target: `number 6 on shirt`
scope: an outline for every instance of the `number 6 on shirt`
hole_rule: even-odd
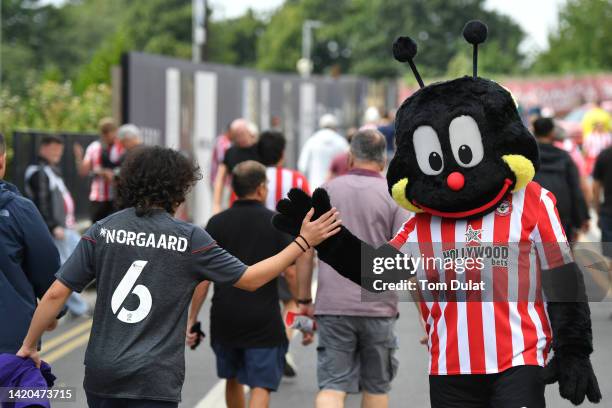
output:
[[[127,323],[137,323],[146,318],[150,311],[152,306],[152,300],[150,292],[146,287],[140,284],[134,287],[136,281],[149,261],[137,260],[133,262],[114,292],[111,301],[111,306],[113,314],[117,314],[117,318],[121,321]],[[128,310],[124,307],[117,313],[122,304],[130,293],[138,296],[140,302],[138,308],[132,311]]]

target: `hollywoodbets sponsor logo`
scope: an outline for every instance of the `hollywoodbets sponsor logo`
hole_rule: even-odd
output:
[[[443,251],[442,254],[445,259],[481,259],[490,261],[491,266],[500,267],[508,267],[509,249],[507,245],[492,245],[468,246],[450,249]]]

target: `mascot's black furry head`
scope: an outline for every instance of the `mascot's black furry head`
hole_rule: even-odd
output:
[[[387,173],[388,186],[393,198],[403,207],[415,212],[426,212],[447,218],[469,218],[481,215],[493,210],[509,191],[516,191],[525,187],[533,177],[538,166],[538,149],[535,139],[521,122],[514,100],[509,92],[497,83],[477,76],[477,60],[478,44],[486,41],[487,27],[480,21],[472,21],[466,24],[463,33],[466,40],[474,46],[473,63],[473,75],[425,86],[413,61],[417,48],[413,40],[408,37],[398,37],[393,46],[393,52],[396,59],[402,62],[408,62],[421,88],[403,102],[396,115],[395,130],[397,150]]]

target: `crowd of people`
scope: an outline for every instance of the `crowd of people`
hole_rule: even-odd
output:
[[[0,335],[0,352],[31,358],[32,364],[40,365],[39,348],[42,332],[53,329],[67,309],[74,315],[93,314],[93,326],[87,351],[84,387],[89,407],[177,407],[184,378],[184,343],[195,349],[202,341],[201,310],[212,282],[214,289],[210,311],[210,345],[215,355],[217,376],[226,380],[227,407],[267,407],[283,376],[299,375],[288,348],[295,332],[285,317],[293,313],[316,321],[318,394],[315,399],[316,407],[343,407],[347,393],[362,393],[362,407],[387,407],[390,388],[398,369],[395,323],[398,318],[397,296],[384,294],[374,301],[362,302],[361,287],[338,274],[331,266],[317,259],[314,247],[344,225],[365,242],[376,247],[391,240],[411,215],[391,199],[384,174],[393,149],[393,118],[373,108],[366,111],[362,127],[341,134],[339,121],[332,113],[321,116],[318,130],[302,145],[295,170],[285,161],[286,140],[281,130],[258,131],[255,125],[239,117],[215,141],[208,180],[213,190],[213,214],[204,229],[173,217],[193,185],[203,177],[197,164],[174,150],[143,145],[139,129],[131,123],[118,127],[112,119],[100,120],[100,138],[85,148],[74,145],[75,166],[82,177],[90,177],[90,226],[82,236],[75,215],[75,202],[58,169],[65,147],[62,138],[50,135],[40,139],[37,160],[26,169],[24,196],[3,178],[6,167],[6,144],[0,134],[0,280],[0,298],[12,300],[0,303],[0,314],[15,323]],[[553,119],[539,116],[531,123],[540,151],[541,165],[534,179],[556,196],[559,217],[571,242],[590,229],[590,207],[596,210],[603,243],[612,241],[612,136],[605,124],[596,124],[576,155],[576,146],[560,139]],[[279,202],[297,188],[309,195],[320,186],[329,193],[333,209],[313,221],[309,211],[296,238],[274,228],[271,222]],[[97,299],[93,312],[78,294],[95,280]],[[303,345],[314,342],[314,330],[301,330]],[[313,271],[319,273],[315,298],[312,289]],[[250,387],[249,402],[245,401],[244,385]],[[611,258],[610,246],[604,246],[604,254]]]

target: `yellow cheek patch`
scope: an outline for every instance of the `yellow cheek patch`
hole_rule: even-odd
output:
[[[410,202],[406,197],[405,193],[408,182],[408,178],[404,178],[392,185],[392,196],[399,206],[408,210],[415,213],[418,213],[423,211]]]
[[[525,157],[521,155],[516,155],[512,154],[502,156],[502,158],[505,162],[510,168],[515,175],[516,179],[515,187],[512,191],[514,192],[525,188],[528,183],[532,180],[535,174],[535,169],[533,163]]]

